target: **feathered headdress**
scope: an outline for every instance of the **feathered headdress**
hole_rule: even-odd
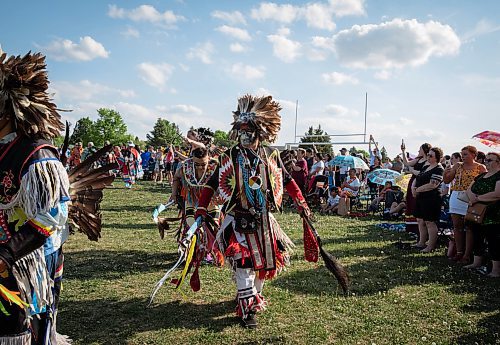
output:
[[[201,127],[197,129],[196,128],[197,137],[202,143],[208,147],[211,145],[214,140],[214,133],[209,129],[211,128],[205,128]]]
[[[238,105],[237,110],[233,112],[233,119],[232,128],[229,134],[231,140],[238,140],[238,131],[242,124],[249,124],[255,127],[260,141],[266,141],[272,144],[276,139],[281,126],[281,117],[278,112],[282,109],[278,103],[272,100],[272,96],[256,97],[248,94],[238,99]]]
[[[31,51],[23,57],[19,56],[11,56],[7,58],[7,54],[0,49],[0,119],[6,117],[13,118],[17,130],[29,136],[37,136],[48,139],[58,136],[64,127],[56,106],[52,101],[47,91],[49,83],[46,69],[45,58],[41,53],[31,54]]]

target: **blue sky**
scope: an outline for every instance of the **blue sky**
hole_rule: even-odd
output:
[[[470,143],[487,152],[487,147],[470,139],[472,135],[485,130],[499,130],[500,48],[500,1],[414,1],[350,0],[269,2],[249,1],[132,1],[110,2],[96,1],[50,1],[50,6],[41,1],[7,2],[2,5],[0,45],[7,54],[23,54],[29,50],[46,53],[54,99],[60,108],[74,110],[63,115],[72,122],[85,115],[95,119],[97,107],[117,109],[123,116],[131,132],[144,139],[159,116],[174,122],[184,131],[190,126],[207,126],[228,131],[238,96],[245,94],[270,94],[282,104],[282,130],[278,139],[279,144],[294,142],[295,102],[299,101],[297,133],[302,135],[309,126],[321,125],[330,134],[363,133],[365,92],[368,93],[368,131],[395,156],[403,137],[410,151],[416,151],[421,142],[429,142],[451,153]],[[359,136],[342,140],[359,142]],[[334,145],[335,150],[348,145]]]

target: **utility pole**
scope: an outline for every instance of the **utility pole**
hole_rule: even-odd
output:
[[[366,134],[367,118],[367,91],[365,94],[365,110],[364,127],[364,142],[366,142]]]
[[[295,143],[297,139],[297,127],[298,111],[298,100],[296,100],[295,119],[295,129],[294,138],[293,142]]]

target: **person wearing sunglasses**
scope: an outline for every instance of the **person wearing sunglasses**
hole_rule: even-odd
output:
[[[481,224],[470,223],[469,225],[474,238],[474,251],[473,249],[474,258],[473,263],[463,267],[468,268],[479,268],[483,263],[483,258],[485,251],[485,237],[488,247],[488,252],[492,262],[492,269],[488,276],[498,278],[500,277],[500,154],[495,152],[491,152],[486,155],[484,162],[486,166],[487,172],[479,175],[468,189],[467,193],[470,205],[480,202],[488,204],[483,220]]]
[[[444,169],[440,163],[443,153],[441,149],[437,147],[432,147],[427,154],[427,158],[428,166],[417,175],[412,185],[411,190],[416,199],[414,215],[417,219],[419,234],[419,239],[415,247],[419,249],[424,253],[428,253],[432,251],[436,248],[438,235],[438,230],[436,222],[438,222],[440,217],[442,199],[439,191],[439,187],[443,180]]]

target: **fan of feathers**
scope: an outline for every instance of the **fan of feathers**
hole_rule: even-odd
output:
[[[96,241],[101,237],[102,217],[100,210],[100,206],[103,196],[103,189],[111,185],[116,177],[110,171],[118,168],[118,164],[114,163],[108,164],[98,168],[94,168],[95,163],[104,155],[112,150],[112,145],[108,145],[99,150],[69,172],[70,192],[71,203],[69,209],[69,218],[72,231],[75,228],[86,234],[90,240]]]

